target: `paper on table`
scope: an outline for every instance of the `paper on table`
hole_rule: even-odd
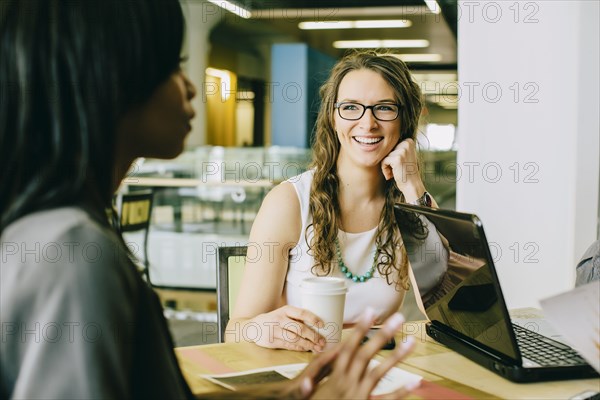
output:
[[[238,372],[222,374],[202,374],[201,377],[221,386],[231,390],[237,390],[247,385],[271,383],[294,378],[297,375],[306,367],[307,363],[301,363],[297,364],[291,364],[255,369]]]
[[[271,367],[243,371],[241,372],[224,374],[202,375],[200,376],[214,383],[231,390],[237,390],[249,384],[261,384],[275,382],[287,379],[292,379],[299,374],[308,365],[305,363],[289,364]],[[418,375],[408,372],[394,366],[382,379],[372,393],[374,396],[386,394],[395,391],[408,384],[421,381],[422,377]],[[376,367],[380,362],[376,360],[371,360],[369,369]]]
[[[564,338],[594,369],[600,373],[600,281],[594,281],[565,293],[542,300],[541,304],[545,317]]]
[[[378,384],[371,394],[374,396],[382,395],[393,392],[407,385],[419,382],[422,380],[422,376],[406,371],[397,367],[392,367],[387,373],[379,382]],[[380,362],[372,359],[369,365],[369,370],[380,364]]]

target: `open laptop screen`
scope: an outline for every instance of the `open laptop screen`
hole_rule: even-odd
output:
[[[480,223],[476,216],[444,210],[437,210],[421,207],[399,204],[395,207],[396,217],[417,285],[422,290],[421,297],[428,318],[449,327],[465,336],[515,360],[520,360],[519,352],[515,345],[506,307],[493,266],[493,261]],[[432,278],[436,281],[431,285]]]

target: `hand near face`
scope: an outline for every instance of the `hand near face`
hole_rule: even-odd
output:
[[[404,140],[397,144],[393,150],[382,160],[381,167],[386,180],[394,178],[399,189],[405,196],[406,202],[412,202],[422,195],[425,190],[419,171],[415,141],[409,138]]]

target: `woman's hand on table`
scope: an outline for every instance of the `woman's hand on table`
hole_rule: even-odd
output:
[[[411,352],[414,346],[414,340],[410,338],[395,349],[377,366],[369,370],[369,364],[371,360],[380,350],[387,341],[401,328],[404,318],[399,314],[395,314],[386,320],[382,328],[369,341],[362,345],[362,340],[373,323],[374,317],[372,309],[364,313],[360,321],[346,340],[334,348],[319,355],[310,363],[300,376],[294,379],[297,385],[296,392],[302,397],[309,397],[317,399],[343,398],[364,399],[371,397],[371,393],[386,373]],[[379,398],[403,398],[418,386],[405,387]],[[325,376],[330,376],[325,382],[319,384]]]
[[[296,307],[287,305],[270,312],[258,315],[245,323],[246,327],[252,326],[256,327],[259,331],[254,342],[258,345],[263,347],[284,349],[298,351],[313,351],[320,352],[324,349],[326,342],[325,338],[318,332],[310,327],[313,326],[320,328],[324,327],[323,321],[310,311]]]
[[[254,386],[233,392],[218,392],[201,395],[207,399],[226,397],[231,398],[261,398],[302,399],[308,398],[321,399],[366,399],[372,397],[371,393],[386,373],[412,351],[415,342],[411,338],[391,352],[385,360],[369,371],[368,367],[371,360],[383,346],[400,328],[404,320],[400,314],[393,314],[378,331],[367,343],[361,345],[363,339],[372,325],[374,319],[373,310],[365,312],[347,340],[316,356],[308,365],[301,374],[292,380]],[[403,398],[419,385],[411,387],[404,387],[394,392],[381,396],[377,396],[378,399],[396,399]],[[325,377],[329,378],[323,382]]]

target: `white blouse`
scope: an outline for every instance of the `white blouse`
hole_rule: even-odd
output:
[[[350,291],[346,294],[344,317],[344,324],[354,324],[367,306],[373,308],[377,317],[376,323],[381,323],[389,316],[398,310],[405,294],[404,289],[397,290],[395,283],[387,284],[385,276],[381,276],[376,269],[372,278],[364,282],[354,282],[342,273],[338,262],[334,259],[329,276],[344,278]],[[298,241],[290,253],[290,259],[284,292],[287,304],[301,307],[300,283],[305,278],[313,276],[311,269],[314,264],[314,258],[309,252],[306,236],[306,227],[312,223],[312,215],[309,215],[309,203],[310,189],[314,174],[312,169],[288,180],[294,186],[300,202],[302,225],[301,233]],[[372,266],[376,248],[375,243],[377,227],[368,231],[359,233],[350,233],[339,230],[338,236],[343,262],[353,274],[359,276],[365,274]],[[309,229],[309,243],[312,235]]]

